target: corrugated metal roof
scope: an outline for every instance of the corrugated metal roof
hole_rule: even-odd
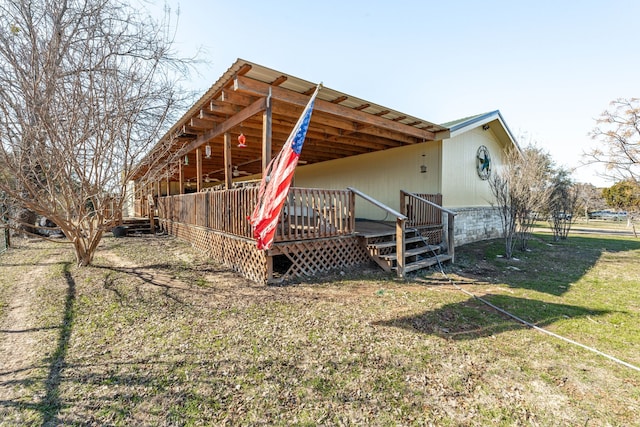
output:
[[[468,126],[472,124],[483,120],[483,118],[491,116],[497,112],[497,110],[491,112],[479,114],[467,117],[462,118],[452,121],[440,124],[443,126],[448,128],[452,131],[456,130],[460,128]]]
[[[250,78],[269,84],[281,77],[286,77],[285,81],[278,86],[302,94],[307,94],[315,88],[317,84],[249,61],[242,59],[238,59],[183,116],[171,130],[175,131],[184,122],[193,116],[220,90],[236,75],[247,66],[252,67],[244,75]],[[448,126],[440,125],[399,112],[347,94],[323,85],[322,89],[317,98],[331,102],[335,100],[344,98],[339,104],[346,107],[359,110],[369,114],[412,126],[421,129],[427,129],[434,132],[448,131]],[[367,108],[360,108],[366,104]]]
[[[515,137],[506,123],[499,110],[496,110],[489,112],[467,117],[444,123],[441,125],[449,128],[451,137],[459,133],[463,133],[472,128],[477,127],[483,124],[498,121],[502,127],[504,135],[514,144],[519,151],[521,150]]]
[[[253,102],[265,96],[267,87],[274,89],[274,98],[279,108],[273,112],[274,128],[273,150],[277,150],[286,138],[287,126],[296,122],[301,94],[309,97],[318,84],[239,58],[225,72],[191,107],[171,128],[158,143],[151,154],[153,168],[160,167],[161,163],[175,162],[178,155],[185,155],[183,147],[207,144],[222,144],[222,136],[213,132],[225,121],[248,106],[247,102]],[[323,107],[317,102],[305,145],[304,162],[313,163],[431,140],[449,137],[449,128],[347,94],[324,85],[317,98],[323,101]],[[254,161],[260,156],[260,151],[254,142],[252,146],[234,153],[234,164],[245,164],[250,173],[260,173],[259,164]],[[252,133],[253,141],[259,137],[260,116],[252,116],[226,131],[235,135]],[[225,166],[217,153],[218,158],[207,158],[202,166],[213,171]],[[235,79],[253,82],[251,88],[235,88]],[[287,106],[283,105],[284,99],[275,97],[276,89],[288,99],[297,99]],[[229,91],[228,101],[223,95],[223,91]],[[188,166],[185,173],[191,173],[193,166]],[[328,103],[335,104],[336,108],[330,107]],[[239,96],[231,96],[234,91]]]

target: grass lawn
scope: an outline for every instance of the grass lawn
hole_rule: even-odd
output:
[[[91,268],[76,268],[69,248],[45,242],[17,241],[17,247],[0,256],[0,300],[0,425],[490,425],[577,425],[581,426],[638,425],[640,410],[640,373],[598,355],[520,325],[456,289],[453,282],[528,321],[640,367],[640,239],[586,233],[556,244],[544,233],[535,235],[528,252],[516,252],[517,260],[504,260],[501,241],[481,242],[456,249],[457,263],[447,267],[447,278],[437,271],[424,271],[405,281],[373,270],[281,287],[266,287],[249,282],[209,260],[185,244],[171,237],[105,238]]]

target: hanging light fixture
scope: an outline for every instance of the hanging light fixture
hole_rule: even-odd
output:
[[[425,163],[425,154],[422,154],[422,164],[420,166],[420,173],[426,173],[427,171],[427,167]]]
[[[212,151],[211,152],[211,147],[208,143],[205,147],[205,158],[210,160]]]
[[[184,160],[184,165],[189,165],[189,160],[188,155],[185,155]]]
[[[242,132],[238,137],[238,147],[243,148],[247,147],[246,142],[246,138],[244,134]]]

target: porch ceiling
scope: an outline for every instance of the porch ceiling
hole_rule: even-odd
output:
[[[263,115],[267,105],[267,97],[271,88],[272,128],[272,152],[274,156],[279,151],[298,119],[316,84],[244,60],[238,59],[225,73],[189,110],[158,143],[137,169],[137,179],[152,170],[166,178],[168,165],[174,165],[170,168],[172,180],[178,180],[177,163],[182,160],[183,180],[196,180],[196,149],[201,148],[203,177],[223,181],[225,172],[224,135],[227,131],[231,136],[231,164],[250,174],[261,174],[262,163]],[[305,165],[427,141],[446,138],[449,132],[448,128],[389,109],[328,88],[324,86],[318,95],[300,160]],[[246,136],[246,148],[239,148],[237,137],[242,133]],[[205,148],[208,144],[211,148],[211,157],[206,159]],[[189,157],[189,165],[184,165],[184,155]]]

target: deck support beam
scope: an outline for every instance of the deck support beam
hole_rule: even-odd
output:
[[[179,194],[184,194],[184,174],[182,162],[181,158],[180,157],[179,164]]]
[[[231,142],[231,136],[229,132],[224,132],[224,151],[225,173],[225,187],[228,191],[232,186],[232,177],[233,179],[232,170],[233,166],[232,165]]]
[[[422,129],[374,116],[370,114],[320,99],[316,99],[313,110],[325,113],[338,116],[343,118],[390,131],[397,137],[401,135],[408,135],[414,138],[413,142],[424,141],[431,141],[436,140],[436,134],[432,131]],[[266,96],[271,87],[273,98],[287,103],[305,107],[308,102],[309,96],[276,86],[272,86],[266,83],[243,76],[237,76],[233,81],[233,90],[237,92],[246,93],[255,96]]]
[[[272,148],[272,119],[271,96],[270,92],[266,100],[266,108],[263,112],[262,140],[262,169],[263,175],[266,170],[271,160]]]
[[[224,122],[209,130],[195,139],[176,152],[181,156],[207,143],[222,134],[226,133],[246,120],[247,120],[266,109],[266,98],[261,98],[239,112],[232,116]]]
[[[202,188],[202,155],[201,148],[199,147],[197,148],[196,149],[196,186],[197,192],[200,192]]]
[[[399,278],[405,278],[405,267],[406,263],[405,254],[405,234],[406,218],[397,217],[396,224],[396,234],[397,274]]]
[[[455,261],[455,256],[454,231],[455,227],[454,226],[455,214],[451,212],[447,212],[447,247],[448,253],[451,257],[451,263],[453,264]]]

